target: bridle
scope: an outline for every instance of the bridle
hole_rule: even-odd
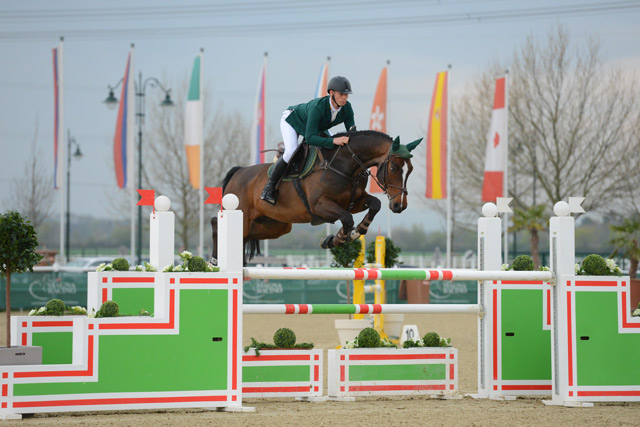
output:
[[[341,147],[340,145],[329,162],[324,159],[320,151],[318,151],[321,160],[320,167],[323,171],[321,181],[327,170],[329,170],[352,181],[352,192],[350,205],[352,206],[355,198],[355,191],[362,179],[366,179],[370,176],[383,191],[390,202],[399,196],[403,196],[405,200],[408,194],[407,185],[409,175],[413,172],[413,167],[410,159],[406,158],[405,162],[408,166],[408,171],[405,177],[402,187],[388,183],[388,170],[390,166],[390,161],[392,157],[398,157],[389,151],[383,161],[377,165],[378,171],[376,175],[372,175],[370,171],[358,156],[351,148],[348,143],[345,146],[350,152],[353,159],[361,169],[361,172],[354,176],[350,176],[336,169],[331,166]],[[388,193],[390,188],[400,189],[399,192],[392,196]],[[382,183],[377,177],[382,173]]]

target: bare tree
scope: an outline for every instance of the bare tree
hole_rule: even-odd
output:
[[[541,204],[550,205],[569,196],[586,196],[583,206],[588,211],[605,212],[612,204],[633,204],[633,188],[637,189],[640,176],[637,157],[640,146],[638,137],[640,97],[634,81],[624,80],[622,70],[604,66],[597,41],[591,40],[581,48],[572,48],[566,31],[560,26],[550,31],[546,43],[540,43],[531,38],[516,52],[510,64],[492,66],[477,79],[453,105],[454,173],[460,204],[475,210],[480,202],[486,140],[489,124],[495,78],[509,68],[509,196],[514,197],[515,207],[525,210]]]
[[[12,191],[5,202],[7,205],[20,212],[30,220],[32,226],[37,229],[50,214],[53,206],[53,199],[55,194],[53,190],[53,179],[43,166],[42,161],[43,157],[42,150],[36,148],[36,144],[38,136],[38,120],[36,116],[34,135],[31,142],[30,151],[30,156],[25,165],[21,176],[13,179],[11,187]]]
[[[149,183],[149,187],[170,198],[176,217],[176,232],[184,249],[189,249],[190,238],[198,231],[199,207],[204,201],[199,199],[199,190],[192,187],[190,183],[184,143],[184,116],[187,85],[184,83],[177,92],[175,108],[160,110],[156,105],[152,106],[151,120],[148,127],[145,163],[145,180]],[[249,125],[238,112],[227,112],[222,106],[212,109],[211,103],[205,101],[204,110],[205,123],[203,160],[204,166],[204,186],[219,186],[228,170],[235,165],[247,165],[249,158]],[[213,216],[215,207],[209,207],[205,211],[207,216]],[[208,92],[205,88],[204,99],[209,100]]]

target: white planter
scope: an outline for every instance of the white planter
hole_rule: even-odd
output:
[[[348,341],[353,341],[357,336],[362,329],[369,327],[373,327],[373,318],[367,319],[335,319],[335,326],[339,336],[340,345],[344,345]]]
[[[406,395],[425,394],[445,397],[458,395],[458,362],[457,349],[450,347],[423,347],[406,349],[384,348],[373,348],[328,350],[328,396],[339,398],[362,396]]]
[[[402,328],[404,320],[405,314],[384,314],[384,331],[389,338],[395,340],[399,340],[402,332]]]

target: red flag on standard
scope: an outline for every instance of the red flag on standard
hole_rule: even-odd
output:
[[[489,132],[486,150],[484,179],[482,193],[482,202],[495,202],[497,197],[503,197],[504,175],[506,167],[507,139],[507,126],[506,93],[506,77],[501,77],[496,80],[496,87],[490,132]]]

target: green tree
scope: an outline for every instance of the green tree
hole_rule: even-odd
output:
[[[387,268],[394,267],[398,262],[399,255],[401,251],[402,251],[400,247],[396,246],[390,238],[385,238],[385,252],[384,267]],[[376,263],[375,246],[375,240],[369,243],[366,253],[366,257],[367,263]]]
[[[10,292],[11,274],[23,272],[28,270],[33,272],[33,266],[37,264],[43,257],[35,252],[38,244],[36,231],[29,221],[24,219],[18,212],[10,211],[0,216],[0,269],[3,278],[6,278],[6,333],[7,347],[10,347],[11,338],[10,333],[10,314],[11,310],[10,299]]]
[[[525,208],[516,208],[514,212],[513,221],[513,225],[508,231],[513,231],[528,230],[530,237],[530,246],[531,256],[535,264],[535,268],[539,268],[540,264],[539,245],[539,236],[538,232],[545,229],[548,219],[547,220],[546,207],[543,205],[538,205]]]
[[[631,278],[635,278],[640,257],[640,214],[633,217],[623,219],[622,225],[609,225],[610,230],[613,235],[610,243],[616,246],[611,256],[614,256],[622,251],[624,257],[630,259],[629,274]]]

